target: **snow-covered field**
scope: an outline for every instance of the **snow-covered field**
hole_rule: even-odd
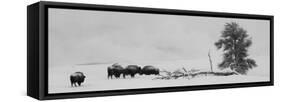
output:
[[[110,90],[125,89],[146,88],[159,87],[184,86],[203,85],[213,84],[236,83],[252,82],[269,81],[269,60],[264,57],[260,58],[256,59],[258,67],[254,69],[249,71],[248,75],[243,75],[221,76],[207,76],[196,77],[191,79],[183,78],[168,80],[151,80],[157,76],[152,75],[148,76],[142,76],[138,75],[134,78],[130,78],[129,76],[125,79],[122,78],[118,79],[107,79],[107,67],[113,64],[112,63],[108,64],[83,65],[55,67],[49,68],[49,93],[60,93],[73,92],[96,91]],[[124,66],[129,65],[138,65],[142,66],[147,65],[153,65],[157,67],[161,70],[174,71],[178,69],[185,68],[188,70],[193,69],[198,69],[202,71],[209,71],[210,69],[208,59],[203,59],[205,60],[199,59],[201,60],[183,61],[185,60],[177,61],[154,62],[122,63],[118,63]],[[77,71],[80,71],[84,73],[86,77],[85,81],[81,87],[71,87],[69,77],[69,75]],[[216,63],[214,66],[214,71],[221,71],[216,68]]]

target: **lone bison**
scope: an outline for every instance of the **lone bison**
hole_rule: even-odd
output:
[[[136,65],[129,65],[124,69],[123,74],[123,79],[124,77],[125,79],[126,75],[130,75],[132,78],[136,75],[135,74],[139,73],[140,75],[141,69],[142,68]]]
[[[159,69],[153,66],[145,66],[141,69],[141,73],[139,74],[143,75],[141,74],[148,75],[159,75]]]
[[[77,87],[76,82],[80,87],[82,82],[83,83],[86,77],[82,72],[76,72],[72,74],[71,73],[70,78],[72,88],[74,85],[76,88],[76,85]]]
[[[107,69],[108,73],[108,79],[111,78],[112,80],[112,76],[115,76],[115,78],[119,78],[122,73],[123,73],[124,69],[122,66],[116,63],[114,64],[113,65],[108,67]]]

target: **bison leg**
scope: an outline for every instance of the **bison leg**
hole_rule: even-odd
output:
[[[124,73],[123,76],[124,80],[126,76]]]
[[[74,81],[72,76],[70,77],[71,87],[73,87]]]
[[[77,82],[79,86],[81,86],[81,82]]]
[[[134,78],[135,74],[131,74],[131,77]]]
[[[73,82],[71,82],[71,87],[73,87]]]
[[[112,75],[108,74],[108,79],[111,78],[112,80]]]
[[[120,76],[120,74],[118,74],[117,73],[116,78],[119,78]]]
[[[72,87],[76,87],[76,82],[74,82],[72,83],[71,84]]]
[[[118,78],[118,75],[117,74],[113,75],[116,77],[114,78]]]
[[[71,80],[71,87],[76,86],[74,80]]]

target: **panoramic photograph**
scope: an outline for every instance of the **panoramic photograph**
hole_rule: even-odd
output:
[[[259,82],[266,82],[270,81],[270,21],[266,20],[214,17],[160,14],[107,11],[83,10],[52,8],[48,8],[48,94],[78,92],[119,90],[132,89],[155,88],[167,87],[188,86],[208,85],[242,83]]]

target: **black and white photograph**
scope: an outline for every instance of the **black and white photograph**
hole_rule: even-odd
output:
[[[259,82],[270,82],[270,20],[238,18],[215,17],[199,16],[177,15],[142,13],[93,10],[65,9],[66,8],[48,8],[48,94],[79,92],[88,92],[115,90],[152,88],[184,86],[192,86]]]

